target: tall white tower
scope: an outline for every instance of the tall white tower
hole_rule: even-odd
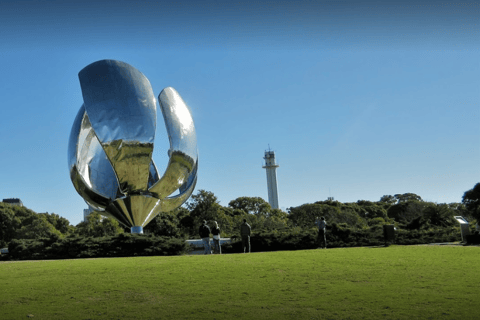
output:
[[[276,172],[276,168],[280,166],[276,164],[275,159],[275,151],[265,151],[265,155],[264,157],[265,161],[265,165],[262,167],[266,169],[267,178],[268,196],[268,201],[272,208],[277,209],[279,208],[278,201],[277,183]]]

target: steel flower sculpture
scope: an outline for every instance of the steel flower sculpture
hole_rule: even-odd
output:
[[[156,127],[156,100],[149,81],[143,74],[133,67],[123,62],[112,60],[102,60],[91,64],[80,71],[79,78],[84,102],[76,117],[70,134],[68,154],[70,177],[76,190],[91,207],[131,228],[132,233],[142,233],[144,228],[158,213],[172,210],[184,203],[193,192],[197,178],[198,156],[195,126],[189,109],[177,91],[170,87],[163,89],[158,98],[165,123],[170,143],[168,164],[164,174],[160,177],[152,157]]]

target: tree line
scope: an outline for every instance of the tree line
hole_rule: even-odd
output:
[[[251,226],[253,234],[266,234],[293,233],[298,234],[315,232],[314,222],[316,217],[324,216],[330,228],[339,234],[347,230],[349,235],[375,231],[385,224],[395,224],[399,230],[422,231],[458,228],[458,224],[453,217],[462,216],[471,222],[473,232],[475,223],[480,220],[480,182],[471,189],[466,191],[460,203],[439,204],[425,201],[418,195],[412,193],[384,195],[377,201],[360,200],[352,203],[344,203],[330,199],[288,208],[287,212],[273,208],[261,197],[240,197],[229,202],[228,206],[222,206],[213,192],[202,190],[193,195],[185,205],[170,212],[161,213],[144,228],[144,232],[150,235],[183,239],[198,238],[198,228],[204,219],[211,223],[217,220],[222,232],[222,237],[234,237],[238,235],[240,225],[245,218]],[[42,238],[59,239],[67,237],[100,237],[113,236],[129,232],[129,229],[122,226],[116,220],[104,217],[98,212],[94,212],[87,217],[87,221],[72,226],[67,219],[54,213],[37,213],[25,207],[16,206],[0,202],[0,247],[6,247],[13,239],[38,239]]]

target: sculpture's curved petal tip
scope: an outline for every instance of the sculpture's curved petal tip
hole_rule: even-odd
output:
[[[164,119],[170,143],[169,155],[170,161],[164,174],[157,184],[151,187],[149,191],[156,194],[161,199],[168,196],[187,182],[191,178],[192,174],[196,175],[196,169],[194,173],[198,158],[197,141],[195,128],[192,116],[190,110],[177,91],[171,87],[163,89],[159,97],[160,105]]]

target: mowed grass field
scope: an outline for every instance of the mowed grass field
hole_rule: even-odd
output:
[[[355,248],[199,256],[147,257],[10,262],[0,263],[0,319],[102,319],[339,319],[479,319],[480,277],[480,248],[455,246],[392,246],[387,248]]]

